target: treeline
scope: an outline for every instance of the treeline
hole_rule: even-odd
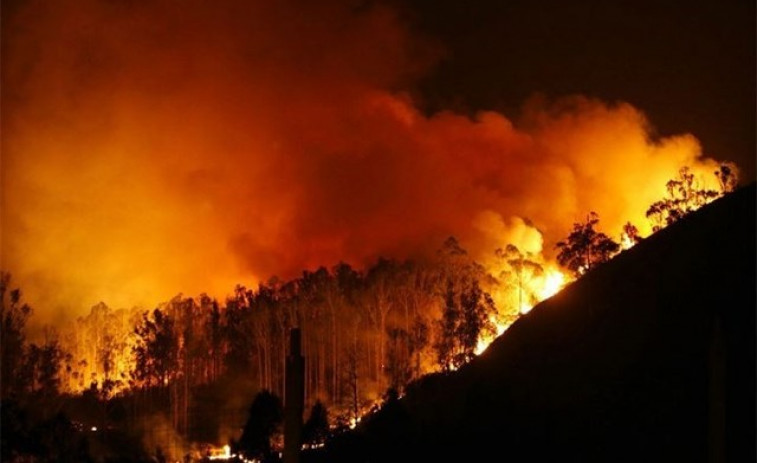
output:
[[[734,164],[725,162],[719,165],[714,174],[718,182],[718,190],[706,188],[686,165],[680,169],[677,177],[666,182],[666,193],[664,197],[651,204],[646,211],[646,216],[651,223],[653,232],[657,232],[666,226],[670,225],[706,204],[734,190],[738,184],[738,171]],[[624,249],[630,248],[642,239],[636,226],[629,221],[624,225],[620,238],[617,242],[604,233],[596,229],[600,219],[598,213],[591,211],[584,222],[575,223],[572,230],[566,239],[555,244],[558,250],[557,260],[564,267],[572,271],[575,277],[579,277],[597,265],[607,261]]]
[[[169,430],[187,441],[226,442],[238,435],[252,397],[262,390],[283,398],[289,329],[300,327],[305,366],[305,396],[307,410],[316,403],[328,410],[332,425],[349,425],[390,391],[399,395],[408,384],[429,372],[454,370],[473,358],[482,337],[493,337],[497,326],[507,325],[539,297],[531,282],[544,273],[544,261],[511,245],[495,252],[502,266],[495,273],[482,267],[470,257],[454,238],[448,239],[433,258],[418,262],[381,259],[366,269],[356,269],[345,263],[306,272],[289,282],[273,279],[254,288],[239,287],[223,302],[204,295],[195,298],[179,296],[149,311],[112,309],[100,302],[68,330],[48,330],[42,343],[28,343],[24,329],[32,310],[22,302],[20,290],[10,288],[10,276],[3,273],[0,288],[2,307],[2,403],[53,403],[61,392],[76,391],[92,403],[91,409],[101,429],[126,428],[155,433],[156,425],[146,425],[149,417],[162,416]],[[559,264],[579,276],[641,239],[635,226],[628,222],[619,242],[597,230],[600,216],[591,212],[584,223],[576,223],[567,238],[557,244]],[[737,185],[735,167],[724,163],[716,172],[721,191],[702,189],[687,167],[667,183],[667,195],[650,206],[647,215],[656,230],[732,189]],[[166,437],[157,435],[150,442],[159,442]]]
[[[134,366],[129,379],[130,390],[143,391],[163,390],[170,404],[173,424],[187,434],[191,427],[192,392],[199,386],[221,382],[252,385],[252,390],[267,390],[283,398],[290,328],[301,328],[303,356],[307,359],[305,369],[305,401],[308,406],[320,400],[332,410],[332,415],[344,422],[356,418],[355,413],[362,413],[390,387],[401,391],[404,385],[439,366],[455,367],[470,359],[481,331],[491,328],[489,318],[496,313],[488,294],[481,289],[475,265],[454,241],[450,240],[437,261],[427,263],[403,262],[382,259],[365,271],[359,271],[343,263],[331,269],[321,268],[286,282],[272,281],[252,289],[239,286],[223,304],[206,296],[195,298],[176,297],[166,304],[142,315],[135,329]]]
[[[421,262],[381,259],[363,272],[343,263],[329,269],[322,267],[289,281],[270,281],[253,289],[237,286],[232,296],[221,302],[205,295],[195,298],[178,296],[154,309],[136,314],[99,304],[75,323],[74,329],[51,337],[41,347],[25,341],[24,326],[32,310],[21,302],[20,290],[9,291],[9,275],[3,275],[3,379],[3,397],[27,397],[42,393],[53,395],[72,386],[86,385],[85,392],[105,402],[126,401],[120,426],[137,426],[142,417],[163,414],[180,435],[191,440],[217,440],[224,421],[232,421],[230,435],[245,419],[246,406],[257,391],[266,390],[283,397],[289,330],[295,326],[301,328],[303,353],[306,357],[305,380],[306,404],[310,407],[318,401],[328,407],[335,422],[345,425],[367,411],[387,389],[401,390],[407,383],[431,371],[456,368],[472,358],[481,333],[492,332],[496,309],[489,294],[480,286],[484,269],[473,261],[452,237],[432,260]]]

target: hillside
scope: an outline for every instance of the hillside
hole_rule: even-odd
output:
[[[482,355],[454,374],[431,376],[413,385],[405,397],[386,406],[355,431],[332,441],[323,453],[307,455],[306,461],[478,461],[512,461],[755,461],[755,185],[751,185],[700,209],[601,266],[522,317]]]

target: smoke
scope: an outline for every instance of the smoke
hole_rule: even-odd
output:
[[[160,413],[156,413],[140,419],[139,430],[141,441],[144,450],[151,455],[162,455],[165,461],[182,461],[187,454],[198,453],[176,430],[174,426],[166,416]]]
[[[625,102],[607,103],[579,96],[554,100],[535,96],[514,120],[492,111],[470,117],[452,112],[423,115],[410,95],[414,83],[431,68],[440,51],[429,39],[418,37],[394,10],[372,2],[169,1],[85,0],[73,8],[64,1],[27,1],[6,12],[3,25],[2,268],[10,271],[32,305],[48,321],[82,312],[100,299],[112,306],[153,305],[178,293],[226,295],[236,283],[251,284],[274,275],[288,278],[307,268],[345,261],[359,266],[382,256],[413,257],[435,250],[446,236],[454,235],[478,257],[516,240],[526,251],[550,253],[572,224],[593,210],[600,214],[602,228],[614,236],[628,219],[648,234],[645,208],[665,193],[664,185],[683,164],[710,178],[716,164],[704,158],[697,140],[689,134],[656,139],[643,113]]]

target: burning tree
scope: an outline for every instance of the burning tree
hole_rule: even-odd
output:
[[[134,353],[136,360],[136,367],[132,375],[146,386],[167,386],[169,382],[176,374],[178,367],[178,339],[174,330],[174,319],[159,309],[155,309],[152,313],[152,317],[148,317],[147,313],[143,314],[142,323],[134,330],[138,337],[138,342],[134,349]]]
[[[495,333],[495,327],[490,319],[496,312],[493,300],[480,286],[479,281],[485,275],[482,267],[470,258],[454,237],[450,237],[445,242],[439,252],[440,264],[440,294],[443,301],[442,316],[438,323],[437,341],[434,346],[437,356],[438,365],[445,371],[455,370],[469,361],[474,357],[479,338],[483,336],[489,336]]]
[[[721,194],[726,194],[735,190],[738,184],[738,168],[734,163],[728,162],[722,162],[715,173],[720,185]]]
[[[675,222],[684,216],[716,198],[719,194],[715,191],[701,188],[700,183],[688,167],[682,167],[679,171],[678,177],[670,180],[666,183],[667,196],[662,199],[651,204],[645,214],[653,223],[653,230],[658,231],[662,228]],[[724,172],[723,188],[730,184],[730,168]]]
[[[438,322],[439,329],[437,342],[435,347],[439,364],[444,371],[455,370],[469,361],[474,357],[479,338],[483,336],[491,335],[495,332],[495,328],[489,317],[496,312],[492,298],[481,289],[477,280],[466,278],[459,282],[447,281],[447,289],[444,298],[445,303],[442,316],[442,320]]]
[[[654,231],[658,231],[664,227],[677,221],[687,214],[696,210],[717,198],[734,190],[738,183],[738,170],[733,163],[723,162],[714,173],[720,186],[720,192],[700,186],[702,182],[694,176],[689,167],[685,166],[680,169],[678,177],[670,180],[666,184],[667,194],[664,198],[651,204],[645,214],[652,222]]]
[[[639,243],[642,239],[639,233],[638,228],[629,221],[624,224],[621,234],[620,245],[625,250],[630,248]]]
[[[620,245],[603,233],[594,229],[599,222],[599,215],[592,211],[583,223],[574,223],[573,230],[565,241],[560,241],[555,246],[560,249],[557,259],[559,263],[574,272],[576,277],[582,275],[597,265],[607,261],[620,250]]]
[[[544,274],[544,269],[542,265],[534,259],[530,252],[521,252],[516,245],[511,244],[507,244],[505,248],[496,250],[495,255],[501,260],[505,262],[512,272],[502,272],[500,278],[507,279],[510,273],[515,276],[515,284],[517,292],[517,313],[526,313],[537,301],[537,296],[531,287],[526,283]]]

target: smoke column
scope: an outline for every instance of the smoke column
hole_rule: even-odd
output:
[[[2,35],[2,269],[10,271],[39,316],[48,321],[81,314],[101,299],[112,306],[153,305],[180,292],[191,295],[204,291],[223,298],[237,282],[250,285],[274,275],[291,278],[303,269],[345,261],[360,267],[379,256],[416,257],[434,251],[448,235],[455,235],[475,256],[486,256],[508,242],[548,255],[573,224],[592,210],[600,213],[602,229],[615,236],[628,219],[648,234],[645,207],[663,195],[665,182],[684,164],[709,180],[715,168],[691,134],[654,138],[646,115],[629,104],[574,96],[552,100],[537,96],[525,103],[517,118],[486,111],[471,117],[450,111],[424,115],[412,97],[413,83],[432,69],[440,49],[429,39],[418,36],[396,11],[374,3],[324,2],[82,0],[73,9],[67,1],[25,1],[5,7]]]

